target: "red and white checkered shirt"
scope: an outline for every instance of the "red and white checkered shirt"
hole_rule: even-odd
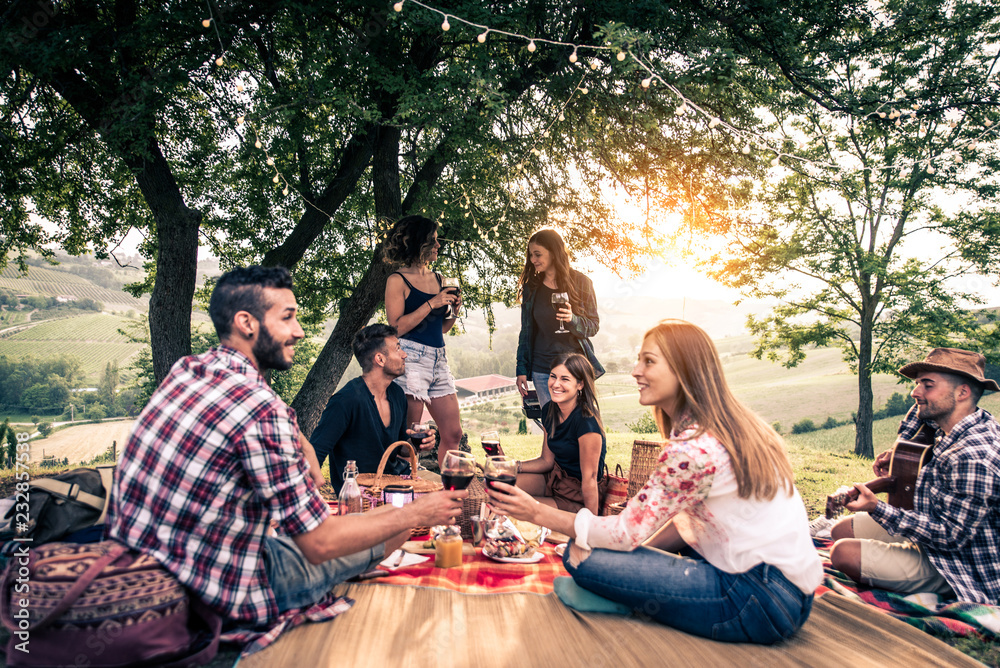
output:
[[[207,604],[230,619],[262,625],[278,617],[276,603],[266,575],[261,546],[271,518],[275,519],[289,536],[301,535],[318,527],[329,515],[329,509],[307,472],[308,466],[298,444],[298,429],[293,410],[275,394],[245,355],[225,346],[178,360],[140,415],[123,451],[108,517],[108,537],[153,556]]]

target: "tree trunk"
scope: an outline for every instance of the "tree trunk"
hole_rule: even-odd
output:
[[[308,437],[318,423],[328,400],[335,391],[339,382],[351,359],[353,337],[371,318],[384,297],[385,282],[391,270],[391,265],[383,261],[383,251],[380,245],[373,254],[371,264],[350,298],[342,304],[338,321],[330,337],[314,363],[291,405],[296,412],[300,429]]]
[[[337,323],[329,339],[309,372],[292,405],[296,412],[300,428],[308,437],[318,423],[329,397],[333,394],[351,358],[353,337],[369,321],[384,298],[385,283],[392,266],[385,261],[381,244],[375,249],[369,267],[349,299],[342,303]],[[401,131],[394,127],[380,127],[376,134],[372,164],[373,193],[377,217],[381,220],[395,220],[401,217],[398,156]]]
[[[155,381],[158,385],[166,376],[173,364],[182,357],[191,353],[190,335],[193,297],[196,285],[198,242],[201,214],[185,205],[183,197],[167,162],[154,142],[148,149],[149,159],[135,158],[125,159],[135,174],[136,181],[155,219],[157,244],[156,276],[149,306],[150,337]]]
[[[856,423],[856,435],[855,454],[869,459],[874,458],[874,453],[872,432],[873,412],[873,394],[871,381],[872,337],[872,327],[867,318],[862,318],[862,324],[860,338],[858,360],[858,391],[859,399]]]

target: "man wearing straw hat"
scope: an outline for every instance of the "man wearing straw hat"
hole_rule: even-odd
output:
[[[991,414],[976,405],[985,390],[1000,391],[996,381],[985,377],[985,358],[979,353],[953,348],[936,348],[923,361],[904,365],[898,373],[917,382],[911,394],[916,403],[901,423],[899,435],[911,439],[925,421],[937,431],[931,457],[918,474],[912,510],[901,510],[879,500],[865,485],[855,484],[860,496],[846,507],[857,513],[838,522],[830,532],[836,541],[831,551],[832,565],[858,582],[903,593],[930,592],[967,601],[996,605],[1000,600],[1000,426]],[[887,475],[888,452],[876,458],[874,469],[879,476]]]
[[[184,357],[176,362],[140,415],[123,451],[107,519],[109,537],[157,559],[202,601],[226,619],[241,626],[268,626],[282,614],[326,600],[333,586],[368,569],[401,544],[414,526],[445,523],[461,514],[465,491],[429,493],[403,508],[381,507],[363,515],[332,516],[317,487],[318,468],[311,448],[301,439],[294,412],[274,393],[263,376],[268,369],[290,369],[296,343],[303,338],[289,272],[282,267],[251,267],[230,270],[217,281],[208,308],[221,345],[201,354]],[[283,536],[266,535],[272,519],[280,526]]]

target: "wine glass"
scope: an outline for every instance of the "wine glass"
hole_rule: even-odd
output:
[[[429,423],[419,422],[415,422],[410,425],[411,432],[409,439],[413,447],[415,452],[419,454],[423,440],[429,436],[431,427]]]
[[[512,485],[516,485],[517,475],[517,460],[511,457],[500,455],[487,457],[484,469],[486,481],[491,487],[493,483],[500,482]]]
[[[441,480],[445,490],[453,491],[466,489],[475,476],[475,460],[471,454],[456,450],[448,450],[445,455],[441,472]]]
[[[449,292],[454,295],[458,295],[461,291],[460,283],[458,277],[442,277],[442,289]],[[449,304],[447,313],[446,314],[446,319],[456,318],[458,314],[453,304]]]
[[[481,433],[481,443],[484,450],[488,456],[495,456],[503,454],[500,444],[499,431],[486,431]]]
[[[557,312],[562,304],[569,304],[569,295],[565,292],[554,292],[551,297],[551,301]],[[559,320],[559,329],[554,333],[559,334],[569,333],[569,331],[564,328],[563,320]]]

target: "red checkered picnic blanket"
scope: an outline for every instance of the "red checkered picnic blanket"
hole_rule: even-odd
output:
[[[559,556],[554,553],[554,546],[547,543],[538,549],[545,555],[540,561],[532,564],[517,564],[498,562],[482,555],[478,548],[473,556],[463,556],[462,566],[448,569],[435,568],[433,554],[427,562],[396,570],[393,575],[379,578],[374,582],[441,588],[469,594],[526,593],[547,594],[553,592],[553,578],[568,575]]]

